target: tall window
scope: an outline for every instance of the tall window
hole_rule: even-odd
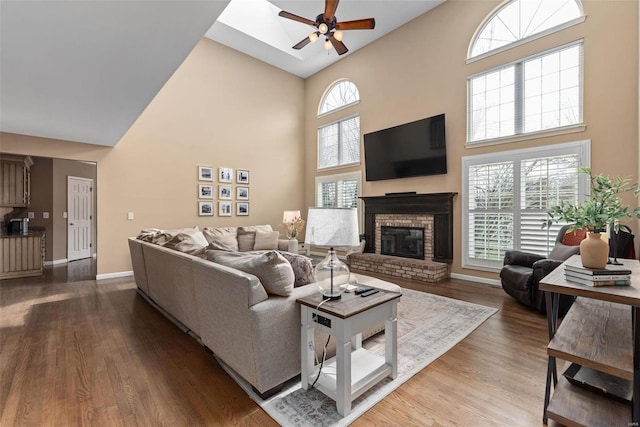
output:
[[[580,0],[511,0],[495,11],[485,22],[470,45],[468,58],[481,57],[493,52],[498,51],[567,27],[585,20]]]
[[[582,53],[583,49],[582,40],[535,56],[469,77],[468,82],[468,142],[472,143],[505,137],[568,127],[582,123],[582,74],[583,66]]]
[[[579,174],[579,166],[590,166],[590,144],[588,140],[579,142],[466,157],[462,158],[463,168],[463,267],[499,271],[506,250],[515,249],[547,255],[553,246],[560,224],[555,225],[549,229],[542,229],[542,220],[547,219],[546,211],[551,206],[556,205],[561,201],[576,203],[582,200],[589,188],[587,178]]]
[[[344,174],[316,177],[316,207],[335,207],[350,208],[354,207],[358,208],[361,184],[361,173],[358,172]]]
[[[320,169],[358,164],[360,161],[360,120],[359,116],[353,116],[318,128],[318,169]]]

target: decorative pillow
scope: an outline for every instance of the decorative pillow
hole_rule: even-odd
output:
[[[290,295],[294,287],[295,276],[290,263],[281,255],[275,251],[269,251],[261,254],[251,253],[211,251],[206,251],[207,258],[211,261],[255,275],[261,282],[267,293],[276,295],[285,296]]]
[[[571,246],[565,245],[561,243],[557,243],[552,250],[548,256],[549,259],[560,261],[565,261],[571,256],[579,253],[580,247],[578,246]]]
[[[148,229],[143,229],[138,236],[138,239],[151,243],[159,245],[163,245],[170,240],[175,236],[180,233],[189,233],[198,232],[199,228],[195,226],[191,228],[176,229],[164,230],[152,228]]]
[[[583,228],[568,232],[564,235],[562,240],[562,244],[570,246],[575,246],[579,245],[582,240],[586,238],[587,230]]]
[[[294,287],[303,286],[314,282],[312,260],[305,256],[285,251],[279,251],[280,254],[291,264],[295,278]]]
[[[279,231],[270,231],[266,232],[256,231],[255,236],[254,250],[274,250],[278,248]]]
[[[202,231],[209,244],[209,249],[233,251],[238,251],[237,231],[237,227],[205,227]]]
[[[238,241],[239,251],[245,252],[254,250],[255,242],[256,232],[267,232],[274,231],[270,225],[258,225],[254,226],[239,227],[237,231],[238,235]]]
[[[178,232],[170,239],[163,244],[164,247],[197,256],[204,256],[208,243],[201,231],[191,231],[189,232]]]

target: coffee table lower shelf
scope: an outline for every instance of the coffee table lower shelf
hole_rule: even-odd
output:
[[[606,397],[581,387],[570,384],[564,377],[559,376],[557,386],[554,391],[547,410],[547,417],[567,426],[588,426],[593,427],[630,426],[632,419],[632,410],[631,406]]]
[[[385,357],[374,354],[363,348],[359,348],[351,353],[351,400],[356,399],[372,386],[391,374],[392,370],[392,366],[385,362]],[[314,387],[335,401],[337,397],[336,392],[337,387],[336,382],[336,358],[332,357],[324,363],[320,377]],[[312,384],[317,375],[318,365],[309,379],[308,383]]]

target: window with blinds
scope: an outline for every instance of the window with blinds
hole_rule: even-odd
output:
[[[316,178],[316,207],[337,207],[346,208],[359,207],[359,200],[361,181],[361,173],[354,173],[326,176]]]
[[[318,128],[318,169],[323,169],[358,164],[360,161],[360,120],[359,116],[353,116]]]
[[[468,82],[468,143],[476,143],[499,138],[563,128],[582,124],[582,96],[583,42],[579,41],[565,46],[469,77]]]
[[[550,229],[542,228],[543,221],[547,219],[547,209],[562,200],[573,203],[580,202],[588,191],[588,181],[579,175],[579,167],[590,165],[590,141],[577,142],[522,150],[517,150],[463,158],[463,219],[463,267],[500,270],[506,250],[514,249],[546,255],[551,251],[558,231],[562,224],[554,224]]]

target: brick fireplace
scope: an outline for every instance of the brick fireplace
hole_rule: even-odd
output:
[[[366,245],[364,254],[350,256],[351,269],[372,272],[403,278],[431,282],[435,282],[449,277],[448,264],[452,262],[453,254],[453,199],[457,193],[445,193],[425,194],[404,193],[373,197],[363,197],[365,204],[365,233]],[[384,254],[389,247],[401,245],[394,234],[406,234],[415,240],[420,233],[410,230],[423,230],[422,247],[419,251],[408,243],[394,256]],[[396,230],[383,240],[382,228]],[[415,253],[422,253],[423,257],[417,257]]]

